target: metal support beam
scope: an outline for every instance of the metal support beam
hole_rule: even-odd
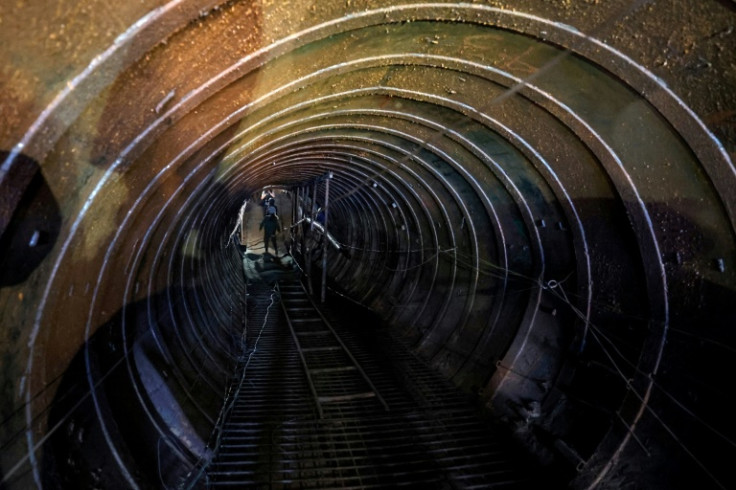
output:
[[[309,294],[312,295],[314,294],[312,279],[311,268],[312,250],[308,249],[307,253],[307,257],[305,257]],[[317,180],[313,184],[313,188],[312,199],[310,205],[310,216],[313,220],[315,216],[315,207],[317,191]],[[310,226],[310,231],[311,233],[312,226]]]
[[[326,295],[326,280],[327,276],[326,272],[327,262],[327,246],[328,238],[327,240],[328,220],[329,194],[329,186],[331,175],[325,180],[325,191],[324,214],[324,224],[323,222],[324,232],[322,235],[322,270],[321,293],[321,302],[324,303]]]
[[[240,245],[246,245],[246,235],[245,214],[247,203],[248,202],[246,199],[240,209],[240,214],[239,216],[241,229],[240,232]]]

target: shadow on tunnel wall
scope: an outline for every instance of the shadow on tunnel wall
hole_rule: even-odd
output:
[[[134,484],[144,488],[176,488],[200,459],[209,457],[209,451],[205,446],[214,422],[212,418],[222,406],[223,385],[212,386],[206,379],[206,368],[198,373],[181,358],[187,355],[198,358],[197,344],[189,345],[190,353],[178,352],[171,337],[192,335],[177,330],[176,319],[172,318],[167,307],[172,297],[184,300],[201,295],[202,291],[171,288],[145,300],[128,305],[108,322],[100,327],[78,352],[65,372],[51,407],[48,422],[48,432],[55,431],[43,448],[42,465],[43,487],[49,489],[91,488],[128,489]],[[230,355],[236,351],[241,333],[233,331],[230,335],[220,334],[231,346]],[[149,302],[154,305],[153,319],[149,315]],[[161,340],[168,342],[163,350]]]
[[[0,182],[0,287],[19,284],[25,281],[51,251],[59,235],[61,220],[58,204],[43,175],[37,162],[21,153],[15,157],[8,173]],[[11,154],[6,151],[0,151],[0,162],[4,162]]]
[[[125,305],[105,323],[96,327],[65,370],[49,410],[46,432],[51,438],[42,446],[41,473],[43,487],[51,489],[87,488],[123,489],[132,488],[173,488],[180,484],[195,465],[212,456],[207,448],[240,347],[244,311],[235,309],[202,304],[211,294],[204,271],[205,255],[221,254],[215,267],[224,267],[228,261],[240,262],[235,247],[221,248],[219,232],[232,228],[229,223],[236,213],[224,212],[209,222],[216,231],[212,242],[202,243],[202,232],[188,218],[187,212],[174,214],[175,223],[162,221],[160,227],[179,226],[181,233],[171,233],[162,256],[157,254],[158,243],[152,242],[138,266],[129,273],[145,280],[155,277],[166,277],[171,281],[163,288],[156,284],[152,285],[154,293]],[[119,297],[126,293],[120,270],[111,268],[100,281],[112,288],[112,294]],[[244,296],[241,275],[225,281],[232,298],[236,307]],[[184,280],[177,275],[179,264],[186,264],[186,269],[198,272]],[[227,191],[219,184],[210,182],[208,191],[227,196]],[[129,252],[118,251],[114,260],[122,260]],[[170,259],[175,272],[164,272]],[[195,243],[189,239],[195,231],[199,239]],[[155,216],[159,209],[145,208]]]

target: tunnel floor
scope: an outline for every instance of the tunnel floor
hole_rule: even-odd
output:
[[[303,488],[368,488],[383,487],[432,488],[565,488],[549,472],[520,450],[507,430],[479,411],[471,397],[462,393],[417,358],[372,315],[334,295],[319,309],[372,385],[376,396],[322,397],[323,403],[318,405],[312,386],[321,394],[350,392],[356,380],[340,372],[321,385],[315,372],[329,369],[310,369],[334,362],[334,353],[328,346],[326,354],[318,358],[321,342],[315,331],[305,331],[298,321],[309,322],[296,304],[307,300],[294,297],[303,290],[298,273],[290,266],[289,257],[264,256],[249,248],[242,253],[248,281],[247,347],[230,389],[232,403],[215,455],[206,472],[207,484],[215,487]],[[301,358],[313,355],[307,364],[312,374],[309,379]],[[294,338],[300,339],[301,351]]]

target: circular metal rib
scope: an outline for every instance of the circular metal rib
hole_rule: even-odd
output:
[[[266,185],[311,198],[314,180],[331,171],[328,230],[340,247],[327,248],[326,271],[315,261],[312,276],[325,272],[330,293],[373,309],[421,359],[513,427],[528,447],[566,472],[573,487],[586,488],[632,482],[666,488],[690,476],[720,489],[733,485],[732,472],[717,456],[735,454],[724,387],[732,363],[736,257],[736,135],[732,132],[736,54],[732,32],[736,14],[728,2],[545,2],[521,1],[514,8],[458,3],[330,2],[218,3],[184,0],[148,6],[111,6],[109,19],[86,1],[75,11],[95,19],[81,30],[73,14],[36,2],[2,18],[3,118],[0,176],[0,312],[4,334],[0,487],[40,487],[55,479],[77,485],[172,486],[211,455],[208,446],[248,332],[246,284],[239,250],[231,235],[239,209]],[[22,18],[38,28],[23,36]],[[324,186],[317,185],[317,205],[325,203]],[[69,462],[59,456],[67,446],[74,455]],[[104,458],[106,478],[94,472]]]

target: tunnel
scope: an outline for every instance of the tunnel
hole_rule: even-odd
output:
[[[0,352],[0,488],[207,488],[204,472],[234,371],[244,362],[244,340],[258,336],[251,303],[256,291],[244,272],[237,229],[243,208],[253,210],[263,188],[277,189],[296,251],[300,218],[314,217],[306,205],[326,208],[329,238],[318,261],[296,252],[294,266],[309,280],[315,302],[391,333],[383,347],[402,344],[438,378],[474,401],[479,413],[506,428],[519,451],[558,476],[550,488],[609,489],[735,488],[736,434],[731,393],[736,352],[736,168],[736,4],[731,0],[486,0],[469,2],[205,0],[119,2],[27,0],[0,4],[1,101],[0,106]]]

